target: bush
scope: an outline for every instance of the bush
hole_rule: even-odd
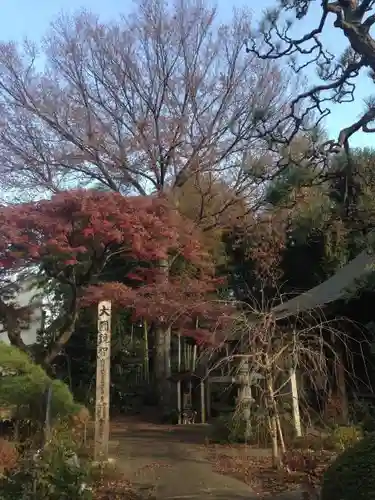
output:
[[[46,407],[46,393],[51,386],[52,392],[50,411],[52,421],[71,417],[71,416],[80,412],[82,406],[75,403],[73,397],[66,384],[58,380],[52,380],[40,366],[35,364],[27,354],[12,346],[0,342],[0,375],[1,379],[0,394],[0,407],[12,408],[14,417],[20,420],[30,420],[34,422],[44,423]]]
[[[25,458],[20,462],[18,467],[2,477],[0,484],[0,500],[31,500],[37,498],[41,500],[92,500],[91,490],[87,485],[90,481],[90,471],[79,463],[74,449],[53,439],[45,448],[32,457]]]
[[[375,432],[375,409],[374,405],[369,403],[365,401],[357,401],[350,407],[352,421],[358,423],[362,430],[363,434]]]
[[[363,434],[361,429],[356,426],[335,426],[332,433],[325,441],[325,447],[332,450],[342,451],[354,445],[363,438]]]
[[[291,448],[298,450],[306,450],[319,451],[325,448],[325,444],[324,440],[321,436],[317,435],[308,434],[303,436],[294,438],[291,443]]]
[[[86,425],[86,421],[78,423],[75,417],[71,419],[57,422],[51,430],[52,441],[57,442],[68,448],[76,450],[78,454],[87,456],[88,451],[91,449],[87,439],[86,440],[87,434],[85,427]]]
[[[211,440],[215,442],[223,443],[227,442],[232,443],[244,443],[246,440],[246,422],[234,414],[229,414],[231,415],[221,416],[216,419],[212,427]]]
[[[77,412],[72,414],[71,417],[71,424],[73,428],[78,429],[83,429],[86,427],[90,420],[90,414],[87,408],[83,407],[79,407]]]
[[[18,460],[19,456],[16,445],[7,440],[0,438],[0,475],[1,475],[12,470],[16,467]]]
[[[229,427],[229,416],[218,416],[214,421],[211,428],[210,436],[210,440],[214,442],[221,443],[225,443],[229,441],[229,436],[230,432]]]
[[[347,449],[340,455],[337,458],[324,474],[321,495],[321,500],[375,500],[375,435],[371,434]]]

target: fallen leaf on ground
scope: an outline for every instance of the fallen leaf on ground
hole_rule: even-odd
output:
[[[220,474],[232,476],[248,484],[256,493],[267,494],[273,494],[300,489],[306,489],[310,487],[319,487],[323,473],[334,457],[335,455],[331,452],[316,452],[295,450],[292,463],[295,465],[295,470],[287,471],[285,467],[276,471],[272,466],[272,460],[271,456],[255,456],[257,450],[253,449],[249,450],[246,446],[208,445],[207,450],[208,457],[213,466],[214,470]],[[301,466],[299,470],[298,465],[306,462],[303,459],[307,454],[313,454],[314,462],[314,469],[312,473]]]
[[[127,480],[123,479],[118,479],[114,480],[105,480],[97,484],[94,489],[94,499],[97,500],[144,500],[144,497],[140,496],[140,494],[135,491],[131,484]],[[151,496],[149,500],[152,500]]]

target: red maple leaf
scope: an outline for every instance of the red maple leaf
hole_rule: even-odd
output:
[[[42,264],[48,276],[63,280],[77,288],[82,305],[95,303],[102,299],[111,300],[114,305],[130,309],[136,317],[173,325],[185,331],[194,331],[196,335],[207,338],[208,330],[202,329],[198,335],[193,317],[203,317],[206,323],[219,322],[223,308],[214,297],[219,283],[215,276],[213,263],[201,242],[199,233],[191,222],[182,216],[162,196],[126,197],[119,194],[85,190],[57,193],[52,199],[2,208],[0,212],[0,221],[2,228],[0,239],[0,265],[14,271],[25,265]],[[93,284],[113,258],[141,263],[129,270],[127,276],[118,276],[119,282]],[[184,260],[187,270],[170,272],[159,265],[163,261],[173,262],[177,257]],[[133,279],[134,285],[128,285]]]

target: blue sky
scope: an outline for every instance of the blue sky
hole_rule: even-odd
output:
[[[132,9],[133,0],[39,0],[32,2],[28,0],[0,0],[0,40],[21,40],[25,36],[37,41],[44,35],[50,23],[61,11],[73,13],[80,8],[86,8],[101,15],[103,20],[112,18],[121,13],[125,13]],[[361,78],[358,87],[355,103],[336,105],[332,110],[332,114],[327,121],[327,127],[330,134],[336,136],[341,127],[348,125],[359,116],[362,108],[362,100],[373,92],[371,83],[365,78]],[[260,16],[262,9],[274,5],[274,0],[218,0],[219,12],[222,19],[231,15],[233,7],[240,7],[246,5],[250,5],[256,17]],[[328,47],[333,45],[345,47],[345,40],[335,28],[326,30],[324,40]],[[372,135],[357,133],[351,144],[360,146],[364,145],[371,146],[373,142]],[[317,22],[313,15],[308,20],[304,20],[303,31]]]

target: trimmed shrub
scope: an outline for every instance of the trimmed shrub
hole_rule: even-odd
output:
[[[50,411],[52,421],[66,419],[79,413],[83,407],[75,403],[72,394],[66,384],[59,380],[52,380],[42,368],[34,363],[28,355],[15,347],[0,342],[0,407],[12,409],[13,417],[19,419],[43,423],[45,419],[46,403],[46,397],[47,391],[51,386],[52,392]]]
[[[348,448],[341,454],[337,458],[331,465],[324,474],[321,495],[321,500],[375,500],[375,435],[371,434],[359,441],[354,445]]]

